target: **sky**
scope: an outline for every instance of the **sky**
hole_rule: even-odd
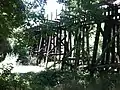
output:
[[[57,11],[57,15],[60,14],[61,10],[62,10],[63,4],[61,4],[57,3],[57,0],[47,0],[47,4],[45,4],[45,16],[49,15],[48,16],[48,18],[51,19],[51,13],[53,13],[53,15],[52,19],[55,19],[56,17],[56,9]],[[38,8],[33,10],[34,11],[36,11],[40,10],[39,6]],[[35,1],[33,0],[27,0],[27,3],[28,2]],[[26,0],[25,0],[25,1],[26,1]]]
[[[54,13],[52,15],[54,16],[52,18],[55,19],[56,17],[56,9],[57,11],[57,15],[60,14],[60,13],[62,9],[63,5],[56,2],[58,0],[48,0],[47,5],[45,7],[46,12],[45,12],[47,16],[47,13],[49,17],[47,18],[51,19],[51,12]]]

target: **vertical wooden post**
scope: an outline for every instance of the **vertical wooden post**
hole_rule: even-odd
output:
[[[90,59],[89,55],[90,57],[89,45],[89,30],[88,29],[90,28],[86,27],[86,42],[87,46],[86,44],[87,47],[87,51],[86,49],[87,53],[87,61],[89,65],[89,57]]]
[[[81,29],[82,29],[82,54],[83,64],[85,63],[84,56],[85,52],[84,48],[85,50],[84,46],[85,48],[85,28],[84,23]]]
[[[109,64],[109,61],[110,61],[110,48],[108,48],[108,50],[106,52],[104,59],[105,60],[104,64]],[[107,28],[108,28],[108,34],[107,35],[108,35],[107,41],[106,41],[106,44],[108,44],[111,41],[111,32],[112,30],[111,30],[112,28],[110,26],[111,24],[108,25],[108,27],[106,28],[106,30],[107,30]],[[112,13],[110,13],[111,12],[110,7],[108,7],[108,19],[110,19],[111,20],[111,16],[110,16]],[[108,68],[105,69],[108,70]],[[107,31],[105,33],[107,33]],[[108,21],[109,22],[109,21]],[[109,27],[109,28],[108,27]],[[107,45],[106,46],[107,46]]]
[[[91,76],[93,76],[95,69],[94,68],[96,63],[96,59],[98,47],[99,39],[101,26],[101,23],[97,23],[97,31],[96,32],[94,45],[93,54],[91,66],[92,66],[90,72]]]

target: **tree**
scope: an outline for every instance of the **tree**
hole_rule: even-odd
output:
[[[1,54],[0,59],[1,57],[0,62],[4,60],[7,53],[10,52],[10,45],[7,39],[10,38],[14,30],[15,29],[17,28],[23,23],[25,16],[23,13],[24,13],[25,7],[24,3],[20,0],[16,1],[17,0],[9,0],[11,1],[6,0],[8,1],[2,0],[0,2],[0,56]]]
[[[27,10],[25,11],[26,15],[26,17],[25,22],[23,26],[21,26],[20,30],[16,31],[14,34],[15,41],[14,46],[14,52],[16,55],[17,53],[19,57],[18,60],[19,61],[23,64],[31,63],[29,62],[31,61],[27,59],[30,57],[37,57],[38,59],[39,55],[37,55],[36,51],[38,51],[38,47],[41,36],[43,36],[44,37],[46,33],[51,34],[52,34],[52,29],[50,32],[49,27],[51,28],[54,25],[51,25],[52,23],[48,21],[46,21],[46,19],[44,15],[45,14],[44,5],[47,3],[44,1],[40,1],[34,0],[34,1],[29,3],[27,2],[25,3],[26,5]],[[36,13],[34,10],[36,10],[37,9]]]

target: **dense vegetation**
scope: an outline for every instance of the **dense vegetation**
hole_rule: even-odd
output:
[[[120,86],[119,77],[120,79],[119,72],[119,60],[117,60],[116,55],[120,56],[119,52],[120,48],[119,35],[119,27],[116,15],[116,11],[110,12],[115,14],[112,16],[109,12],[107,18],[105,14],[109,9],[103,9],[101,5],[106,5],[110,6],[110,9],[113,10],[112,5],[112,1],[106,2],[108,1],[96,0],[58,0],[59,3],[63,3],[66,8],[61,11],[60,18],[56,24],[56,21],[50,20],[45,16],[45,11],[44,7],[47,3],[47,0],[33,0],[33,2],[28,2],[20,0],[10,0],[6,1],[2,0],[0,2],[0,62],[4,61],[7,54],[11,54],[18,55],[18,62],[24,65],[38,65],[42,63],[42,62],[47,63],[52,61],[56,62],[50,67],[46,68],[46,70],[39,73],[31,73],[33,72],[22,74],[12,74],[11,71],[13,67],[11,65],[6,68],[2,68],[3,72],[0,75],[0,90],[59,90],[119,90]],[[74,37],[74,44],[72,48],[71,43],[72,42],[68,43],[64,38],[58,43],[62,43],[64,47],[64,52],[63,59],[57,63],[57,58],[46,54],[40,53],[39,47],[41,38],[49,42],[49,36],[57,37],[56,32],[60,34],[63,29],[65,37],[67,36],[66,31]],[[73,63],[69,61],[69,57],[74,50],[74,55],[75,59]],[[54,66],[58,64],[61,63],[61,67],[56,69]],[[79,59],[83,63],[81,66],[83,68],[78,68],[80,67]],[[60,44],[57,46],[59,54],[59,49],[61,49]],[[94,44],[90,43],[93,40],[90,38],[94,38]],[[105,25],[102,26],[103,21]],[[71,40],[69,36],[68,41]],[[60,31],[56,31],[58,28]],[[117,49],[117,52],[114,51]],[[33,11],[37,9],[37,11]],[[44,45],[40,47],[44,47]],[[115,20],[112,19],[115,18]],[[98,38],[104,38],[103,39]],[[83,66],[86,65],[86,67]],[[115,8],[116,9],[116,5]]]

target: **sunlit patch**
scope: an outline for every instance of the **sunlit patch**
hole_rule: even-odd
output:
[[[38,72],[46,70],[43,68],[45,67],[33,66],[23,66],[22,65],[14,67],[12,71],[10,72],[15,73],[22,73],[33,72],[37,73]]]
[[[45,7],[45,16],[49,15],[48,16],[48,19],[52,19],[52,20],[57,18],[57,17],[60,18],[58,16],[56,17],[56,14],[59,15],[63,7],[63,4],[61,4],[57,3],[57,0],[48,0],[47,3],[47,5]],[[51,17],[51,15],[52,15],[52,16]]]
[[[116,1],[112,3],[115,4],[119,5],[120,4],[120,0],[116,0]]]

